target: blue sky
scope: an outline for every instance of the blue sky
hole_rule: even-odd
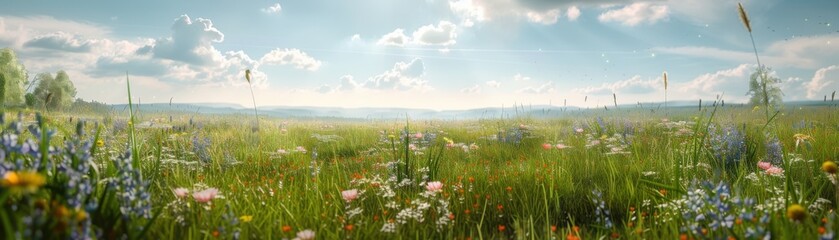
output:
[[[667,70],[670,84],[667,90],[668,100],[710,100],[721,94],[728,102],[745,101],[749,74],[757,67],[749,36],[737,13],[737,1],[720,0],[644,1],[624,0],[564,1],[532,0],[500,0],[332,1],[312,0],[308,1],[88,1],[83,4],[69,1],[15,1],[0,10],[0,46],[14,49],[31,74],[67,70],[78,89],[78,97],[110,103],[128,102],[124,87],[126,71],[131,76],[133,93],[141,102],[214,102],[252,105],[243,70],[252,69],[257,105],[268,106],[404,107],[414,108],[451,109],[508,106],[514,103],[539,104],[590,106],[612,105],[612,93],[617,94],[619,103],[662,101],[665,95],[661,75]],[[832,0],[795,1],[749,0],[742,2],[748,12],[761,61],[775,71],[788,100],[820,99],[839,88],[839,2]]]

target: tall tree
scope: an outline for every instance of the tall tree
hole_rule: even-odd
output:
[[[41,73],[36,76],[36,80],[38,84],[33,92],[33,95],[35,99],[35,106],[43,106],[50,109],[63,109],[68,107],[75,101],[76,90],[67,73],[63,71],[59,71],[54,78],[50,73]]]
[[[3,96],[3,102],[7,105],[20,105],[24,103],[24,86],[26,83],[28,78],[28,74],[24,66],[20,64],[14,52],[8,48],[0,49],[0,74],[4,74],[5,80],[3,86],[5,90],[5,96]]]
[[[759,67],[755,72],[750,75],[749,91],[747,93],[750,98],[749,103],[754,106],[764,106],[764,104],[777,108],[781,106],[783,94],[779,85],[781,81],[777,76],[772,73],[770,68],[763,67]],[[768,100],[768,104],[764,103]]]

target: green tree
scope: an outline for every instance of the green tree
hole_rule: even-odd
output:
[[[0,112],[4,111],[5,109],[5,81],[6,83],[5,77],[3,73],[0,73]]]
[[[71,106],[74,100],[75,100],[76,90],[67,73],[63,71],[59,71],[54,78],[50,73],[41,73],[36,76],[36,80],[38,84],[33,92],[35,102],[35,106],[42,106],[51,109],[63,109]]]
[[[23,65],[18,62],[15,52],[8,48],[0,49],[0,74],[3,74],[5,78],[3,85],[5,92],[3,99],[4,104],[9,105],[20,105],[24,103],[24,86],[28,78],[28,74]]]
[[[770,68],[763,67],[759,67],[755,72],[750,75],[749,90],[746,95],[750,96],[749,104],[756,106],[761,106],[768,105],[777,108],[781,106],[783,102],[782,97],[783,97],[783,93],[779,85],[781,81],[777,76],[772,73]],[[768,104],[765,103],[768,99]]]

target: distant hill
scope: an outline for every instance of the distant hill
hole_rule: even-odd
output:
[[[326,107],[286,106],[263,106],[258,109],[260,115],[276,117],[315,118],[381,119],[404,118],[406,115],[413,119],[471,119],[494,118],[519,116],[542,117],[557,117],[572,113],[596,113],[600,111],[615,110],[614,105],[595,108],[582,108],[574,106],[567,107],[543,105],[519,105],[515,107],[502,107],[481,108],[462,110],[441,110],[401,108],[348,108]],[[218,103],[179,103],[173,104],[163,103],[139,104],[138,110],[145,112],[171,112],[213,114],[253,114],[253,109],[236,104]],[[649,103],[642,103],[618,105],[617,110],[663,110],[664,104],[659,102]],[[699,101],[675,101],[667,103],[669,109],[676,110],[694,108],[698,107]],[[785,103],[787,107],[794,106],[823,106],[834,105],[829,102],[817,101],[798,101]],[[127,104],[110,105],[114,111],[123,111],[127,110]],[[711,107],[713,102],[702,101],[703,107]],[[746,106],[741,103],[727,103],[727,106]]]

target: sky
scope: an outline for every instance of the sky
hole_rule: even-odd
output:
[[[245,69],[252,70],[251,84],[257,106],[386,107],[449,110],[509,106],[514,104],[595,107],[613,104],[613,93],[619,105],[668,100],[707,101],[720,97],[729,102],[747,102],[748,77],[758,67],[751,39],[737,12],[737,1],[715,0],[372,0],[343,1],[325,0],[193,1],[52,1],[13,1],[0,8],[0,48],[13,48],[32,78],[36,73],[66,71],[76,86],[79,98],[114,104],[127,102],[126,73],[130,79],[133,101],[147,103],[229,103],[253,107]],[[780,0],[743,0],[761,64],[771,68],[785,94],[784,101],[820,100],[839,88],[839,0],[784,1]],[[669,84],[665,91],[661,73],[667,71]]]

